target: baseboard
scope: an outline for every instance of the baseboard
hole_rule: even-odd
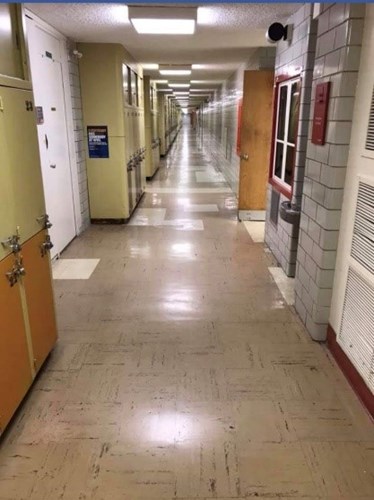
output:
[[[264,210],[239,210],[238,213],[238,217],[240,221],[265,221],[266,215],[266,211]]]
[[[159,165],[151,176],[147,176],[146,179],[146,181],[152,181],[157,173],[158,173],[160,166],[161,165]]]
[[[374,396],[363,380],[361,376],[347,356],[336,340],[336,334],[331,325],[328,325],[327,340],[328,347],[340,368],[354,390],[370,414],[374,419]]]
[[[120,218],[91,218],[91,223],[97,225],[103,225],[124,224],[130,219]]]

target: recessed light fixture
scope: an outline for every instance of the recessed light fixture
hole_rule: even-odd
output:
[[[167,75],[174,76],[184,76],[191,75],[191,65],[181,65],[171,64],[169,65],[165,64],[160,64],[159,67],[159,74],[167,76]]]
[[[128,11],[129,18],[136,31],[140,34],[153,34],[176,35],[191,35],[195,33],[197,14],[197,7],[181,7],[177,6],[153,7],[148,5],[146,6],[129,6]]]
[[[189,88],[190,86],[190,84],[188,83],[169,83],[168,86],[172,88]]]
[[[213,92],[217,89],[212,89],[206,88],[208,89],[190,89],[190,92]]]
[[[141,63],[141,66],[146,70],[158,70],[159,66],[158,64],[152,63]]]

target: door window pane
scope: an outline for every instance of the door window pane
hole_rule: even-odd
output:
[[[133,71],[131,71],[131,93],[132,97],[131,102],[132,100],[132,105],[137,106],[138,106],[138,81],[136,73]]]
[[[278,121],[278,125],[277,138],[281,140],[285,139],[284,138],[285,126],[286,113],[287,99],[287,86],[282,86],[280,89],[279,96],[279,100]]]
[[[292,181],[294,163],[295,147],[291,146],[287,146],[286,162],[285,167],[285,175],[284,180],[286,184],[291,185]]]
[[[284,147],[282,143],[278,142],[276,142],[275,162],[274,169],[274,175],[281,179],[282,177],[282,171],[283,155],[283,151]]]
[[[289,116],[288,138],[288,142],[295,144],[296,142],[298,122],[299,112],[299,86],[298,82],[294,82],[291,87],[290,105]]]
[[[124,100],[125,104],[131,104],[130,82],[130,71],[127,65],[123,65],[122,67],[123,79],[123,86]]]

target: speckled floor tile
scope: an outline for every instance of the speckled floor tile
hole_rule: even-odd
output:
[[[277,265],[261,243],[254,243],[243,224],[237,221],[237,200],[204,153],[196,149],[196,137],[184,130],[144,195],[133,220],[141,225],[93,226],[73,241],[62,256],[67,259],[100,259],[89,279],[54,281],[60,339],[0,443],[0,500],[250,500],[257,497],[284,500],[368,500],[374,498],[373,461],[374,447],[373,424],[325,347],[312,341],[294,311],[284,299],[267,268]],[[194,227],[204,230],[187,230],[186,219]],[[176,230],[175,221],[184,221],[180,230]]]

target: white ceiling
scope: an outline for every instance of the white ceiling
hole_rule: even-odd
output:
[[[85,4],[44,3],[40,4],[25,4],[29,9],[58,30],[75,41],[89,42],[122,43],[139,63],[188,64],[202,64],[202,69],[193,69],[191,80],[205,80],[207,85],[195,83],[194,87],[199,88],[206,86],[211,87],[225,80],[244,62],[249,58],[250,53],[254,48],[268,45],[265,39],[265,31],[273,21],[284,21],[299,8],[301,4],[289,3],[251,4],[205,4],[198,7],[197,28],[194,35],[188,36],[139,35],[129,22],[126,4]],[[157,70],[146,70],[145,73],[156,79],[164,78],[159,75]],[[173,81],[179,80],[173,77]]]

